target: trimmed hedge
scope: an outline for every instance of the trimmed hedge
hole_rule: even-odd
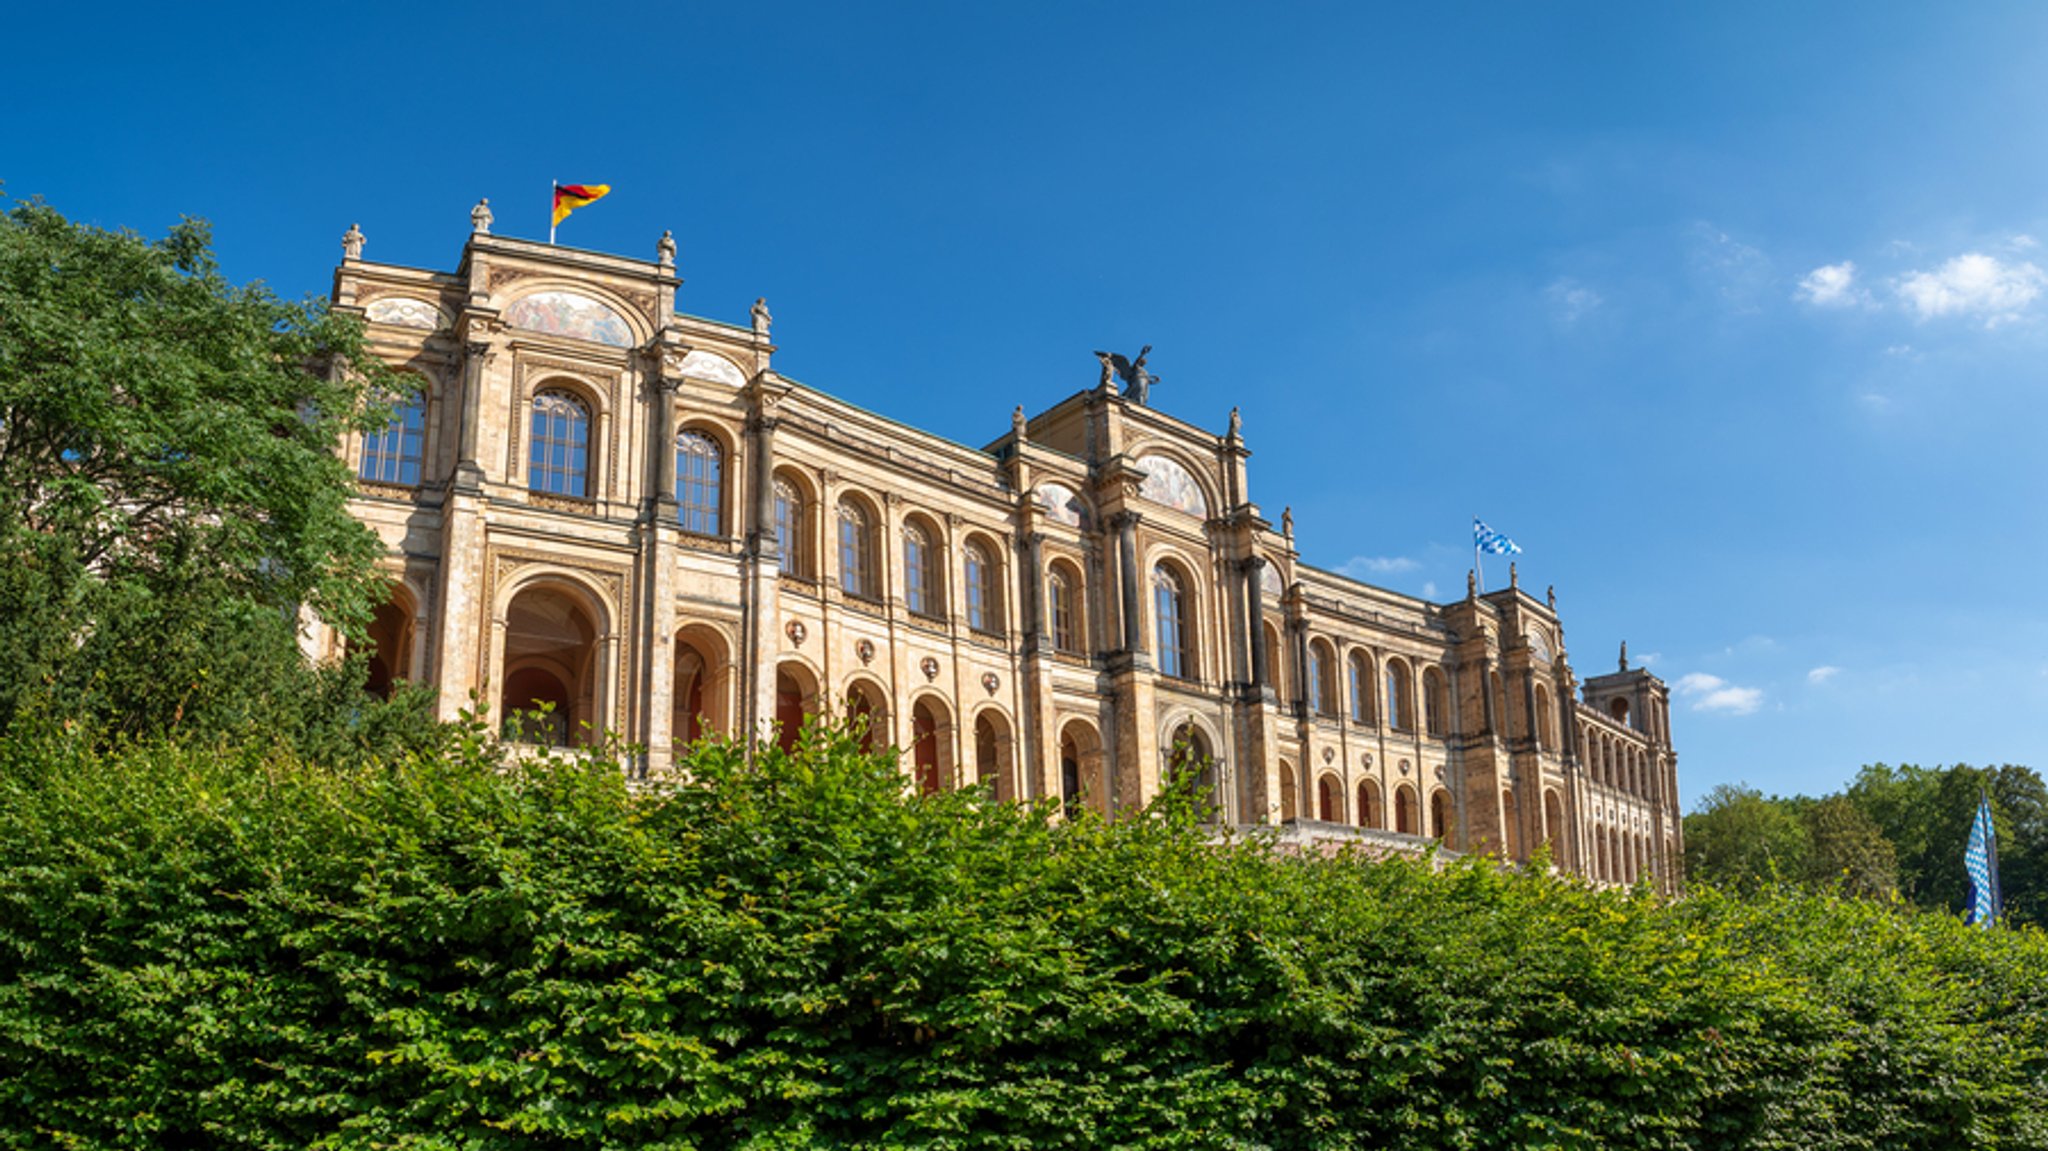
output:
[[[815,729],[794,757],[769,750],[750,768],[730,745],[697,748],[689,784],[629,794],[615,762],[554,759],[506,769],[474,731],[398,763],[334,768],[255,750],[146,745],[98,756],[61,746],[0,745],[0,1147],[494,1148],[499,1147],[1928,1148],[2048,1146],[2048,948],[2039,931],[1972,931],[1950,917],[1786,889],[1741,899],[1706,891],[1677,903],[1469,861],[1450,866],[1284,855],[1261,841],[1215,845],[1174,805],[1112,824],[993,803],[974,793],[907,798],[893,761],[862,755],[842,732]]]

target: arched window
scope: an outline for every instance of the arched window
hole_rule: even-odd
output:
[[[1308,680],[1310,705],[1317,716],[1334,717],[1337,713],[1337,695],[1331,654],[1327,645],[1319,641],[1309,644],[1308,659]]]
[[[963,550],[966,606],[969,627],[977,632],[994,633],[1003,631],[1000,601],[997,588],[995,566],[980,542],[970,541]]]
[[[804,561],[804,508],[801,494],[795,486],[786,479],[778,477],[774,483],[774,527],[780,556],[779,567],[783,574],[806,575],[809,567]]]
[[[694,430],[685,430],[678,434],[676,440],[676,499],[679,506],[679,522],[684,531],[704,535],[721,535],[722,454],[718,443],[709,436]]]
[[[1402,784],[1397,789],[1395,799],[1395,831],[1405,834],[1417,834],[1417,818],[1415,794],[1410,785]]]
[[[1449,711],[1444,677],[1440,668],[1430,667],[1424,670],[1423,689],[1426,729],[1432,737],[1442,738],[1448,734]]]
[[[1154,568],[1153,579],[1157,657],[1161,673],[1178,678],[1191,678],[1193,674],[1192,652],[1189,643],[1185,590],[1178,576],[1164,564]]]
[[[1354,653],[1348,662],[1351,719],[1356,723],[1365,724],[1372,723],[1373,717],[1372,676],[1370,666],[1365,656]]]
[[[1395,731],[1411,732],[1415,729],[1411,674],[1406,663],[1396,659],[1390,659],[1387,664],[1386,678],[1387,682],[1386,693],[1388,720]]]
[[[1358,826],[1363,828],[1376,829],[1380,826],[1381,814],[1379,810],[1378,787],[1374,781],[1366,780],[1359,783],[1357,789],[1357,807],[1356,814]]]
[[[911,613],[923,616],[938,616],[943,614],[943,600],[935,550],[927,533],[917,522],[906,523],[903,530],[904,550],[904,597],[906,606]]]
[[[1054,567],[1047,581],[1051,636],[1055,651],[1071,653],[1079,651],[1080,629],[1077,608],[1077,593],[1073,581],[1065,567]]]
[[[867,513],[859,504],[850,499],[843,499],[838,506],[840,582],[843,593],[868,600],[878,599],[876,575],[873,560],[872,533]]]
[[[537,492],[578,497],[587,496],[589,410],[582,400],[564,391],[545,391],[536,395],[532,404],[529,467],[529,488]]]
[[[412,486],[419,484],[423,446],[424,420],[424,400],[414,397],[395,408],[391,423],[379,431],[366,434],[363,445],[359,474],[362,479],[377,482]]]
[[[1538,684],[1535,689],[1536,707],[1536,721],[1535,725],[1537,741],[1540,749],[1546,751],[1555,750],[1555,742],[1550,694],[1545,686]]]
[[[1320,777],[1317,784],[1318,818],[1326,822],[1342,822],[1341,801],[1339,800],[1340,788],[1335,778],[1326,774]]]

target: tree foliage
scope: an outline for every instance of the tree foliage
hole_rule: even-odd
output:
[[[1771,797],[1743,785],[1719,785],[1684,820],[1688,880],[1750,891],[1774,879],[1839,886],[1848,893],[1881,898],[1896,896],[1929,910],[1964,911],[1970,892],[1962,857],[1980,798],[1990,798],[1997,830],[2005,915],[2023,922],[2048,925],[2048,784],[2031,768],[2011,764],[1985,769],[1961,764],[1945,767],[1876,764],[1864,767],[1844,791],[1820,799]]]
[[[352,480],[336,449],[341,434],[381,415],[365,398],[395,390],[394,377],[362,349],[360,324],[315,302],[285,303],[260,286],[232,286],[218,270],[204,222],[186,220],[158,241],[72,223],[41,202],[17,202],[0,219],[0,651],[0,730],[24,716],[131,733],[175,728],[224,730],[253,721],[291,726],[303,719],[302,701],[334,694],[296,658],[295,622],[302,607],[346,628],[364,623],[382,589],[373,567],[380,545],[346,510]]]
[[[445,746],[384,765],[320,766],[282,753],[145,745],[92,754],[74,744],[0,744],[0,1110],[0,1147],[1271,1148],[1931,1148],[2041,1146],[2048,1134],[2048,941],[2035,931],[1985,932],[1900,907],[1777,886],[1742,900],[1710,890],[1673,904],[1534,871],[1285,854],[1266,841],[1213,842],[1185,800],[1116,824],[992,802],[977,792],[909,796],[895,761],[863,753],[850,734],[812,727],[794,754],[700,746],[684,783],[632,792],[603,757],[507,762],[473,730],[452,731]]]

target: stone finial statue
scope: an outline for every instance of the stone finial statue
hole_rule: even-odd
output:
[[[1629,670],[1627,644],[1625,640],[1620,643],[1619,666],[1619,671],[1625,671]]]
[[[1012,432],[1015,439],[1021,442],[1025,439],[1027,423],[1022,404],[1014,408],[1012,418]]]
[[[342,242],[345,259],[353,260],[360,259],[366,236],[360,231],[359,225],[352,223],[350,229],[343,235]]]
[[[1294,534],[1294,525],[1290,506],[1283,507],[1282,526],[1283,536],[1291,540]]]
[[[1242,422],[1239,408],[1234,406],[1230,412],[1228,424],[1228,438],[1234,440],[1241,439]]]
[[[1111,354],[1096,350],[1095,354],[1101,364],[1101,371],[1098,387],[1105,392],[1109,392],[1113,390],[1116,369]]]
[[[665,229],[657,244],[658,258],[660,263],[665,266],[672,266],[675,262],[677,250],[677,246],[671,231]]]
[[[756,334],[765,338],[770,335],[770,327],[772,323],[772,315],[763,297],[756,300],[753,305],[751,311],[752,329]]]
[[[1510,587],[1513,589],[1518,589],[1519,585],[1517,565],[1511,561],[1510,568]]]
[[[476,206],[472,209],[471,216],[473,234],[480,235],[490,235],[494,216],[489,206],[488,198],[481,198]]]
[[[1476,599],[1477,593],[1477,588],[1476,573],[1472,570],[1468,568],[1467,581],[1467,596],[1468,600]]]
[[[1554,614],[1556,610],[1556,599],[1554,585],[1548,585],[1546,589],[1546,599],[1549,610]]]

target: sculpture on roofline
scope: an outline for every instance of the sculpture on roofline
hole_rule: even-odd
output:
[[[473,233],[479,235],[489,235],[494,217],[487,198],[481,198],[478,204],[472,209],[471,216]]]
[[[764,297],[756,300],[751,310],[752,329],[757,334],[765,338],[770,335],[770,326],[772,322],[772,317]]]
[[[1148,405],[1149,387],[1160,379],[1145,369],[1146,359],[1153,346],[1146,345],[1135,360],[1129,360],[1121,355],[1099,351],[1094,353],[1104,365],[1104,383],[1106,384],[1112,372],[1123,381],[1125,386],[1123,394],[1139,405]]]
[[[659,262],[664,265],[674,265],[677,251],[677,246],[672,234],[672,230],[664,230],[657,244]]]
[[[352,223],[350,228],[343,236],[342,243],[345,259],[360,259],[366,236],[360,231],[359,225]]]

